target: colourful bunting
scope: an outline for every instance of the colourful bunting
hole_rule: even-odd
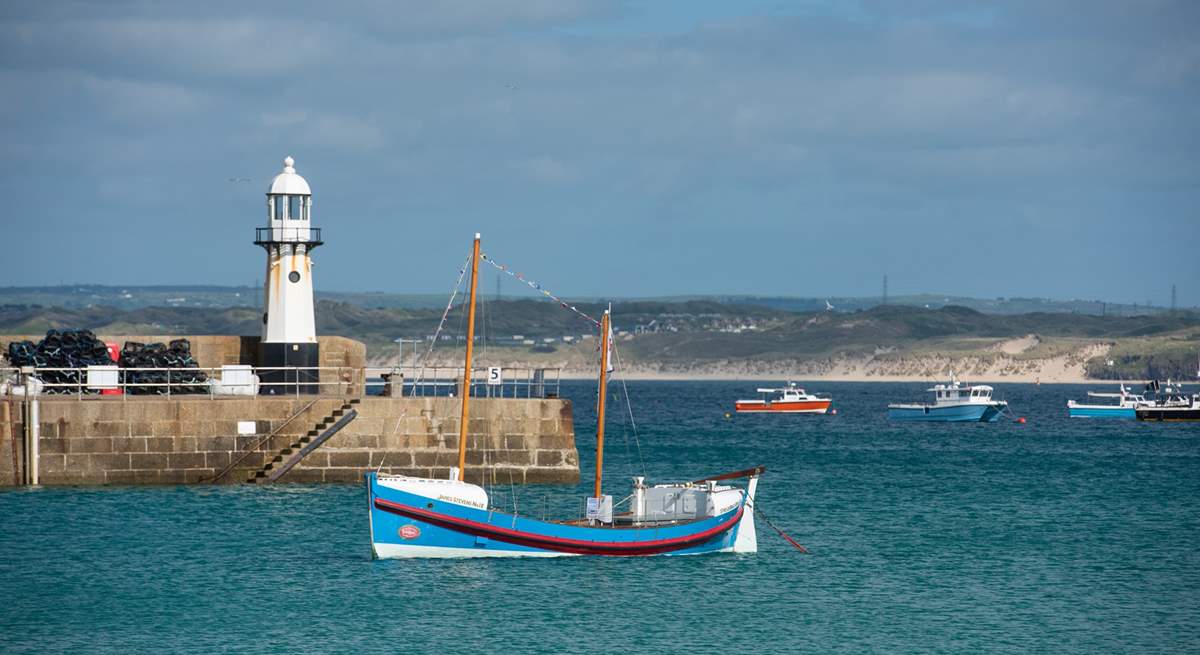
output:
[[[514,273],[509,267],[500,264],[490,257],[485,254],[481,254],[481,259],[489,263],[498,270],[524,283],[532,289],[540,291],[543,295],[556,301],[564,308],[569,310],[599,327],[600,322],[573,306],[568,304],[560,298],[554,295],[544,288],[538,283],[534,281],[525,279],[521,272]]]

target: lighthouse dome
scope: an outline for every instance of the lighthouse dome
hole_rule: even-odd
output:
[[[295,171],[293,158],[289,156],[284,159],[284,169],[274,177],[268,190],[268,194],[275,195],[312,195],[306,180]]]

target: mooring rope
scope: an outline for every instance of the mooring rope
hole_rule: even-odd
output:
[[[784,530],[780,530],[774,523],[770,522],[770,520],[758,507],[757,501],[751,498],[746,500],[746,504],[750,505],[750,509],[754,511],[758,516],[762,517],[763,523],[770,525],[770,529],[774,530],[789,543],[799,551],[805,554],[809,554],[809,549],[801,545],[800,542],[787,535]]]
[[[806,548],[788,535],[782,530],[773,524],[762,511],[757,508],[757,503],[753,501],[749,501],[754,512],[758,514],[769,527],[776,531],[779,535],[800,552],[807,555],[809,552]]]

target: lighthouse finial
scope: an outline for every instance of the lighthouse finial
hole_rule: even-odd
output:
[[[294,164],[294,159],[290,155],[284,158],[284,173],[295,173]]]

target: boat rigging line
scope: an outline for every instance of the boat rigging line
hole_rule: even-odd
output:
[[[497,270],[525,284],[545,297],[557,302],[561,307],[572,312],[600,328],[601,322],[543,287],[540,283],[525,277],[523,273],[515,272],[511,267],[499,263],[492,257],[485,253],[480,253],[480,259],[488,263]],[[646,474],[645,465],[635,420],[633,416],[631,403],[626,382],[620,362],[620,357],[615,341],[610,341],[613,354],[616,359],[616,370],[620,372],[620,380],[629,419],[638,456],[638,460],[643,478]]]
[[[426,352],[418,363],[420,368],[416,381],[422,380],[425,370],[425,362],[434,349],[452,308],[455,299],[460,289],[467,270],[469,270],[470,266],[471,255],[469,254],[464,261],[463,265],[460,269],[459,275],[456,283],[452,290],[449,300]],[[399,366],[401,362],[396,363]]]
[[[636,423],[633,415],[631,402],[627,387],[620,356],[618,348],[614,341],[612,348],[616,361],[616,370],[618,371],[631,428],[641,470],[642,477],[646,477],[646,470]],[[628,440],[626,444],[628,447]]]

